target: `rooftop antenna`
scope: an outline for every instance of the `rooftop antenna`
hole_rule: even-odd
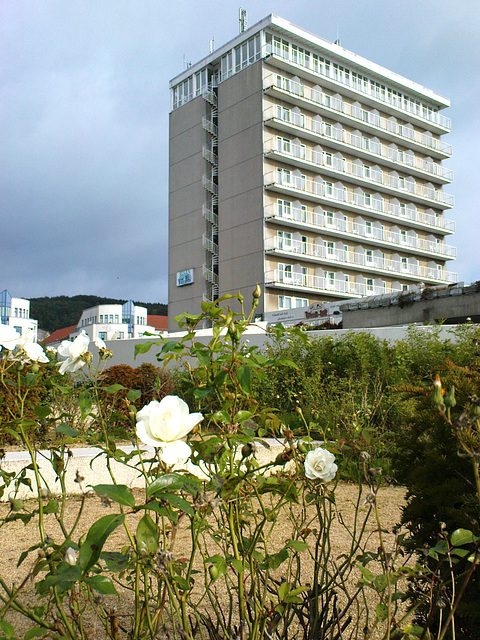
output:
[[[339,38],[339,33],[338,22],[337,24],[337,31],[336,40],[334,42],[335,45],[341,46],[341,42]]]
[[[246,29],[247,27],[247,12],[245,9],[239,8],[239,33],[243,33]]]
[[[184,68],[190,68],[192,65],[191,61],[187,61],[186,59],[186,55],[184,53],[183,55],[183,64]]]
[[[215,42],[214,35],[211,40],[209,42],[209,52],[212,53],[215,49]]]

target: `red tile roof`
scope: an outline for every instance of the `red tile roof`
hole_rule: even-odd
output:
[[[168,331],[168,316],[158,315],[147,315],[147,324],[154,327],[156,330],[163,331]]]
[[[45,344],[49,344],[59,342],[68,339],[71,333],[78,325],[73,325],[65,328],[58,329],[51,333],[45,340]]]

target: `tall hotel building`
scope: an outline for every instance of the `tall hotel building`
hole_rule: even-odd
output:
[[[258,314],[327,301],[401,291],[421,282],[432,285],[455,283],[457,275],[447,270],[447,261],[455,258],[455,249],[446,241],[454,230],[454,223],[444,215],[453,205],[453,197],[442,189],[452,179],[452,171],[441,164],[451,153],[451,146],[441,138],[450,130],[450,120],[441,113],[450,100],[271,14],[171,80],[169,222],[169,329],[174,329],[173,318],[183,312],[199,313],[202,300],[214,300],[223,294],[241,291],[248,298],[258,281],[263,291]]]

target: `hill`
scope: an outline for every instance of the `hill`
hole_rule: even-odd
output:
[[[77,324],[83,311],[88,308],[101,304],[123,304],[127,300],[122,300],[110,298],[106,298],[90,295],[78,295],[74,296],[41,297],[30,299],[30,316],[38,321],[39,328],[51,332],[64,327]],[[162,303],[153,303],[135,302],[135,304],[146,307],[148,314],[161,315],[167,315],[167,305]]]

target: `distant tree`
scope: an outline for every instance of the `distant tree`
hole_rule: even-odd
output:
[[[31,317],[38,320],[39,328],[51,332],[61,328],[77,324],[84,310],[100,304],[123,304],[127,301],[90,295],[77,295],[72,297],[65,296],[30,298],[30,313]],[[148,314],[161,315],[167,315],[167,305],[162,303],[151,303],[135,302],[135,304],[146,307]]]

